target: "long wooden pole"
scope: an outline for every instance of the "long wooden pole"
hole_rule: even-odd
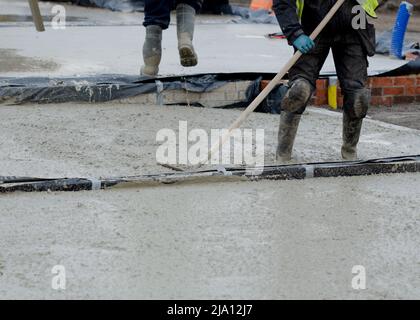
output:
[[[34,23],[37,31],[41,32],[45,31],[43,20],[41,15],[39,6],[38,1],[39,0],[28,0],[29,2],[30,7]]]
[[[233,130],[237,129],[258,106],[267,96],[275,87],[289,70],[297,61],[301,57],[302,53],[300,51],[296,51],[296,52],[293,56],[287,63],[279,72],[261,92],[252,102],[241,114],[238,118],[229,128],[225,135],[220,138],[217,143],[214,144],[210,150],[207,159],[200,165],[204,164],[210,160],[214,152],[218,150],[226,141],[230,136]],[[345,0],[338,0],[330,10],[328,13],[317,27],[312,33],[310,37],[313,41],[317,37],[343,4]]]

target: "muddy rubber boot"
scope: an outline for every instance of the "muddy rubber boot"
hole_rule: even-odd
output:
[[[302,78],[298,78],[293,82],[288,90],[285,95],[282,101],[282,110],[285,110],[289,112],[295,112],[304,107],[308,102],[312,94],[313,89],[312,89],[311,85],[307,80]]]
[[[343,144],[341,150],[342,158],[345,160],[357,160],[357,144],[358,144],[362,126],[363,119],[353,119],[355,120],[350,119],[348,115],[344,113],[343,118]]]
[[[145,41],[143,47],[143,56],[144,64],[141,68],[140,74],[146,76],[150,76],[152,77],[157,75],[159,70],[159,65],[161,60],[162,50],[161,46],[162,42],[162,27],[155,25],[150,25],[146,27],[146,34]]]
[[[301,114],[297,114],[284,111],[282,111],[280,117],[280,124],[278,134],[278,144],[277,153],[276,157],[278,161],[285,162],[290,161],[292,153],[294,142],[298,128],[301,117]]]
[[[195,23],[195,9],[189,5],[181,3],[176,7],[177,23],[178,49],[179,50],[180,58],[181,65],[185,67],[191,67],[197,65],[198,59],[196,54],[192,43],[194,31]]]

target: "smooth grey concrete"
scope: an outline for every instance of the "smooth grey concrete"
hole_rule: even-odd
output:
[[[326,178],[298,181],[201,184],[74,193],[46,193],[1,195],[0,200],[0,298],[21,298],[92,299],[96,298],[189,299],[418,299],[420,295],[420,227],[419,173],[398,175],[339,178]],[[65,266],[66,290],[58,291],[52,289],[52,268],[56,265]],[[362,265],[366,272],[366,290],[352,289],[352,270],[355,265]]]
[[[138,74],[142,63],[141,50],[145,29],[139,25],[142,15],[115,13],[101,9],[85,9],[67,5],[69,17],[82,19],[86,23],[69,25],[65,30],[52,30],[47,20],[47,32],[37,33],[30,23],[25,23],[23,27],[4,24],[0,27],[1,49],[13,50],[19,58],[24,57],[28,59],[42,60],[43,64],[56,64],[58,68],[41,68],[25,70],[17,63],[14,70],[10,64],[0,64],[1,76],[69,76],[102,74],[107,73]],[[191,68],[185,68],[180,65],[177,49],[176,28],[173,23],[163,35],[163,56],[160,71],[162,75],[235,72],[278,72],[293,54],[293,50],[285,40],[267,40],[265,34],[281,31],[277,25],[221,23],[220,18],[204,18],[197,25],[195,35],[195,44],[199,57],[199,66]],[[382,56],[375,56],[369,60],[369,73],[374,74],[394,69],[407,62]],[[322,74],[336,73],[331,55],[325,63]],[[20,15],[27,11],[23,1],[18,1]],[[42,4],[44,12],[49,13],[51,3]],[[6,3],[10,6],[15,6],[8,0],[0,0],[0,5]],[[110,21],[108,25],[104,25],[108,16]],[[116,25],[117,21],[122,21],[121,25]],[[90,21],[93,25],[85,26]]]

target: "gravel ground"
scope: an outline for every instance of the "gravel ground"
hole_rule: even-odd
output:
[[[210,134],[210,129],[226,129],[240,114],[241,110],[226,110],[180,106],[151,106],[128,104],[108,103],[106,104],[65,104],[6,106],[0,107],[0,116],[3,120],[0,132],[0,161],[1,175],[54,177],[73,176],[85,176],[89,177],[130,175],[161,172],[169,170],[156,164],[156,150],[162,143],[156,142],[156,135],[159,130],[167,128],[178,132],[179,121],[187,121],[188,129],[203,128]],[[294,162],[340,161],[341,133],[341,114],[316,108],[309,108],[303,117],[295,145]],[[362,134],[359,150],[360,159],[364,159],[415,154],[420,154],[420,142],[418,130],[395,126],[367,118]],[[265,129],[265,164],[275,163],[275,154],[279,116],[259,113],[253,113],[242,128]]]

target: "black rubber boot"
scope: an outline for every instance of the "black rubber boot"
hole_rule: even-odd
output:
[[[363,119],[351,119],[345,112],[343,115],[343,144],[341,150],[342,158],[345,160],[357,160],[357,144],[358,144],[362,126]]]
[[[159,65],[161,60],[162,50],[162,27],[155,25],[150,25],[146,27],[146,36],[145,41],[143,47],[143,56],[144,64],[141,68],[140,75],[146,76],[150,76],[152,77],[157,75],[159,71]]]
[[[301,117],[301,114],[290,113],[286,111],[282,111],[280,117],[280,123],[278,135],[277,161],[286,162],[291,160],[291,158],[294,142],[298,128]]]
[[[198,58],[193,46],[192,42],[194,33],[195,23],[195,9],[189,5],[184,3],[180,3],[176,8],[177,22],[178,49],[179,50],[180,58],[181,65],[185,67],[191,67],[197,65],[198,61]]]

